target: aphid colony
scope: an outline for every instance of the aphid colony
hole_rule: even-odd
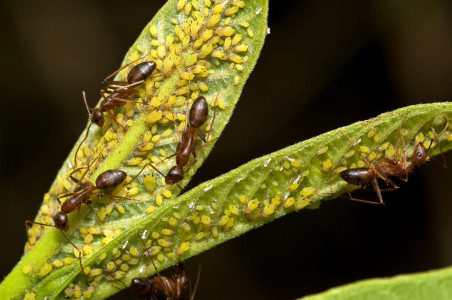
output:
[[[162,196],[172,198],[171,185],[178,185],[197,160],[197,151],[213,143],[211,136],[216,116],[216,106],[225,109],[225,103],[219,92],[207,102],[208,96],[199,95],[210,90],[206,83],[215,71],[211,65],[221,66],[222,71],[225,63],[229,64],[228,71],[235,75],[233,79],[235,85],[241,81],[239,74],[248,60],[246,53],[254,33],[245,20],[234,21],[235,16],[246,4],[242,1],[225,2],[205,0],[202,5],[195,5],[197,1],[187,2],[182,0],[177,3],[177,9],[184,17],[172,20],[175,33],[162,37],[155,25],[149,26],[149,52],[140,57],[139,52],[144,53],[142,46],[138,44],[130,56],[130,62],[104,79],[104,87],[100,92],[101,100],[97,108],[89,108],[84,91],[83,98],[89,114],[89,123],[85,135],[77,146],[74,156],[68,164],[67,175],[59,175],[49,194],[45,194],[44,203],[36,221],[25,221],[28,240],[27,249],[32,248],[42,233],[42,227],[56,227],[73,248],[83,275],[91,285],[83,292],[77,284],[70,286],[65,292],[67,297],[90,297],[104,272],[113,272],[108,278],[118,281],[141,256],[133,246],[126,255],[115,247],[110,255],[115,258],[114,267],[108,262],[103,270],[83,266],[82,255],[89,256],[95,252],[96,246],[91,243],[96,235],[103,232],[102,244],[107,244],[121,233],[121,229],[78,228],[69,214],[76,211],[80,220],[84,205],[93,213],[98,224],[102,225],[115,206],[121,215],[126,209],[116,201],[133,201],[139,204],[145,201],[134,197],[139,191],[137,182],[154,195],[156,179],[145,170],[150,167],[162,176],[162,182],[170,187],[155,193],[155,203],[162,206]],[[147,280],[154,285],[152,289],[140,295],[147,299],[161,298],[179,299],[180,290],[186,287],[187,277],[182,264],[178,264],[178,269],[173,277],[158,276]],[[135,176],[129,176],[131,169],[101,168],[109,155],[133,127],[138,128],[140,137],[135,150],[130,152],[134,157],[124,157],[125,166],[141,166]],[[153,146],[166,139],[167,144],[174,143],[173,131],[177,133],[178,142],[174,153],[170,156],[162,149],[159,157],[149,154]],[[38,277],[47,276],[52,270],[73,262],[72,257],[58,257],[54,261],[46,263],[39,269]],[[79,230],[84,237],[83,247],[70,240],[71,230]],[[176,253],[180,257],[189,247],[189,242],[182,242]],[[110,198],[107,206],[96,209],[91,205],[104,199]],[[159,170],[167,167],[174,155],[175,164],[164,174]],[[157,126],[170,122],[174,128],[163,131]],[[32,265],[23,269],[24,273],[35,272]],[[93,124],[97,126],[94,137],[90,131]],[[118,73],[124,80],[112,79]],[[213,116],[209,114],[209,104],[213,107]],[[135,288],[134,293],[138,296],[140,288]],[[238,29],[244,30],[246,35],[239,33]],[[162,238],[160,244],[167,245]],[[100,261],[107,255],[101,254]],[[148,208],[145,213],[153,211]]]

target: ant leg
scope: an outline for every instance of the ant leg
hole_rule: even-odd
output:
[[[445,158],[444,154],[442,150],[442,147],[437,134],[433,127],[431,127],[432,130],[435,136],[434,138],[437,142],[441,153],[443,162],[442,163],[438,160],[437,160],[432,157],[431,158],[438,162],[441,165],[445,168],[447,168],[447,162]],[[443,130],[440,134],[445,131]]]
[[[135,199],[128,198],[123,196],[117,196],[106,194],[101,193],[97,193],[96,196],[100,198],[103,197],[115,199],[123,199],[131,201],[139,202],[142,203],[143,201]]]
[[[127,287],[126,285],[122,280],[118,279],[115,279],[115,281],[117,281],[121,282],[124,286],[124,288],[128,288]],[[111,283],[111,286],[116,289],[120,290],[124,289],[123,288],[119,288],[114,285]]]
[[[178,129],[177,122],[176,124],[174,113],[171,106],[169,106],[169,108],[172,114],[173,120],[173,121],[175,128],[179,141],[181,141],[181,135]]]
[[[197,289],[200,277],[201,271],[201,265],[199,265],[198,268],[198,272],[196,281],[195,286],[193,292],[190,297],[190,300],[193,300]],[[191,288],[191,283],[190,285],[190,290]]]
[[[87,275],[84,271],[82,264],[82,251],[71,241],[69,239],[64,233],[60,230],[61,233],[64,237],[79,253],[78,257],[80,266],[81,268],[82,274],[86,277],[84,278],[88,279]]]
[[[376,178],[373,178],[371,181],[371,183],[376,193],[379,200],[379,204],[385,205],[384,204],[382,197],[381,192],[381,190],[380,189]]]
[[[109,110],[107,110],[107,112],[112,120],[115,122],[121,127],[125,130],[125,127],[117,121],[115,117],[111,111]]]
[[[347,199],[353,201],[364,203],[370,204],[379,205],[379,203],[374,201],[364,200],[352,197],[350,193],[348,193],[349,195],[348,197],[343,195],[339,195],[339,197]]]
[[[209,130],[206,141],[208,141],[210,137],[211,133],[216,117],[216,111],[217,105],[215,105],[214,108],[214,115],[211,122]],[[218,95],[219,97],[219,93],[218,91],[217,96],[214,103],[217,103]]]
[[[97,213],[92,206],[91,203],[85,202],[85,203],[89,208],[96,216],[99,221],[99,222],[103,224],[104,222],[102,221]],[[79,210],[80,212],[80,207]],[[90,200],[89,202],[91,202]]]
[[[128,185],[134,181],[144,170],[148,165],[155,169],[162,177],[165,177],[158,169],[151,164],[150,163],[146,163],[140,171],[131,181],[124,185]]]

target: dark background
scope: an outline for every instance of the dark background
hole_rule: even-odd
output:
[[[411,104],[452,100],[452,6],[450,1],[356,0],[294,0],[290,1],[271,1],[269,16],[270,34],[267,38],[260,58],[244,89],[235,113],[210,156],[191,182],[191,186],[220,175],[252,159],[336,128]],[[87,122],[87,116],[80,92],[85,89],[92,106],[97,101],[102,79],[117,68],[127,50],[164,1],[71,1],[51,0],[35,2],[20,0],[1,4],[0,16],[3,21],[0,52],[1,59],[0,176],[1,207],[0,211],[1,245],[0,275],[5,276],[21,257],[25,240],[24,220],[33,218],[58,170]],[[401,189],[383,195],[387,205],[383,207],[361,204],[342,199],[326,202],[317,210],[294,213],[188,260],[187,265],[194,279],[199,263],[203,268],[196,299],[290,299],[360,279],[426,270],[452,265],[451,171],[431,162],[419,169]],[[375,196],[368,192],[363,198]],[[123,293],[118,299],[129,297]],[[447,160],[452,164],[450,152]]]

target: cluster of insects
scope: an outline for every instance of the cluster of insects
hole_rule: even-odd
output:
[[[349,184],[356,185],[366,188],[371,185],[378,198],[378,202],[360,199],[350,196],[349,199],[355,201],[372,204],[384,204],[381,191],[392,191],[399,188],[390,177],[396,178],[405,182],[408,182],[408,177],[415,167],[419,167],[424,164],[429,156],[428,152],[432,146],[434,141],[437,140],[442,157],[442,162],[438,161],[444,168],[448,167],[438,138],[449,126],[449,120],[447,117],[445,127],[438,133],[431,127],[434,137],[427,148],[420,142],[416,144],[412,155],[411,159],[407,159],[405,141],[402,133],[402,125],[408,114],[406,114],[401,123],[398,130],[396,148],[396,159],[384,158],[379,162],[370,162],[362,156],[357,148],[343,132],[338,130],[344,136],[357,152],[361,158],[369,167],[352,168],[341,171],[340,174],[341,178]],[[377,179],[380,178],[391,187],[383,189],[379,187]],[[402,139],[403,148],[402,152],[403,160],[399,159],[399,145],[400,135]]]
[[[81,208],[86,205],[97,217],[98,222],[104,223],[92,206],[92,197],[102,198],[104,197],[118,200],[141,201],[122,196],[115,196],[105,191],[119,187],[120,185],[127,186],[137,179],[142,172],[149,166],[163,176],[166,184],[170,185],[177,184],[183,179],[184,175],[197,161],[197,151],[211,144],[210,137],[215,118],[216,110],[215,108],[207,137],[200,127],[205,124],[209,112],[208,103],[204,96],[198,96],[189,108],[190,93],[189,89],[186,101],[185,124],[183,132],[179,132],[177,124],[174,118],[174,113],[170,107],[179,142],[173,155],[166,157],[167,160],[175,155],[175,166],[170,169],[166,176],[150,163],[146,163],[134,178],[127,180],[128,175],[125,171],[117,169],[110,169],[99,174],[95,180],[95,184],[87,179],[88,175],[96,162],[102,158],[105,146],[100,150],[98,155],[89,162],[87,166],[76,168],[67,177],[76,185],[71,192],[61,195],[57,199],[60,209],[53,217],[53,225],[29,220],[25,220],[28,242],[32,244],[28,231],[28,226],[34,224],[57,228],[64,237],[74,248],[78,253],[78,259],[83,275],[88,278],[82,263],[82,250],[71,241],[65,233],[70,227],[69,214],[77,210],[79,219]],[[140,103],[134,100],[137,91],[137,87],[151,77],[157,65],[152,61],[140,62],[130,69],[126,80],[122,81],[110,80],[113,76],[134,62],[134,61],[117,70],[106,78],[103,82],[105,86],[100,92],[101,100],[98,108],[89,108],[84,91],[83,99],[88,111],[90,124],[87,129],[86,134],[78,146],[74,156],[74,166],[77,166],[78,155],[82,145],[87,139],[90,128],[94,124],[100,127],[104,125],[106,118],[105,113],[124,130],[127,129],[115,119],[114,111],[123,107],[128,103]],[[179,299],[182,290],[188,287],[188,278],[183,263],[177,263],[174,275],[170,277],[160,275],[154,264],[157,275],[149,278],[132,278],[131,287],[133,295],[141,299]],[[203,146],[198,146],[198,140],[204,142]],[[192,155],[194,160],[189,163]],[[82,173],[78,178],[77,173]],[[189,299],[193,299],[194,294]]]

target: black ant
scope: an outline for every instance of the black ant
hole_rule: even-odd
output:
[[[96,179],[96,185],[89,181],[83,182],[83,179],[86,175],[89,169],[99,157],[96,157],[88,166],[80,179],[75,178],[73,174],[86,167],[76,169],[69,174],[70,179],[74,181],[77,185],[73,192],[58,197],[57,200],[60,205],[60,210],[53,218],[54,225],[45,224],[29,220],[25,220],[25,224],[28,241],[31,244],[28,232],[28,224],[36,224],[45,226],[54,227],[60,231],[65,238],[79,253],[79,261],[83,274],[86,276],[83,270],[81,259],[81,250],[73,243],[69,239],[64,233],[69,230],[69,221],[68,214],[78,210],[78,215],[80,219],[80,210],[83,205],[87,205],[96,215],[99,221],[103,223],[92,206],[91,207],[92,202],[90,198],[94,195],[98,197],[102,197],[119,198],[131,200],[125,197],[116,196],[99,193],[95,193],[96,190],[102,190],[115,187],[124,182],[128,174],[120,170],[108,170],[100,174]],[[60,198],[72,197],[61,203]]]
[[[127,81],[110,81],[109,79],[120,71],[128,66],[136,60],[127,64],[108,76],[103,82],[105,85],[105,89],[101,90],[101,95],[102,99],[98,108],[90,108],[87,103],[85,92],[82,92],[84,102],[89,114],[89,118],[91,122],[87,129],[86,134],[84,138],[79,145],[74,156],[74,165],[76,165],[77,154],[81,146],[88,136],[89,130],[92,124],[95,124],[101,127],[103,126],[105,121],[104,112],[108,113],[112,119],[124,128],[123,125],[119,124],[111,111],[121,108],[127,103],[136,103],[132,100],[132,96],[137,92],[135,87],[143,82],[152,74],[156,67],[155,62],[151,61],[142,62],[133,67],[129,72],[127,77]]]

